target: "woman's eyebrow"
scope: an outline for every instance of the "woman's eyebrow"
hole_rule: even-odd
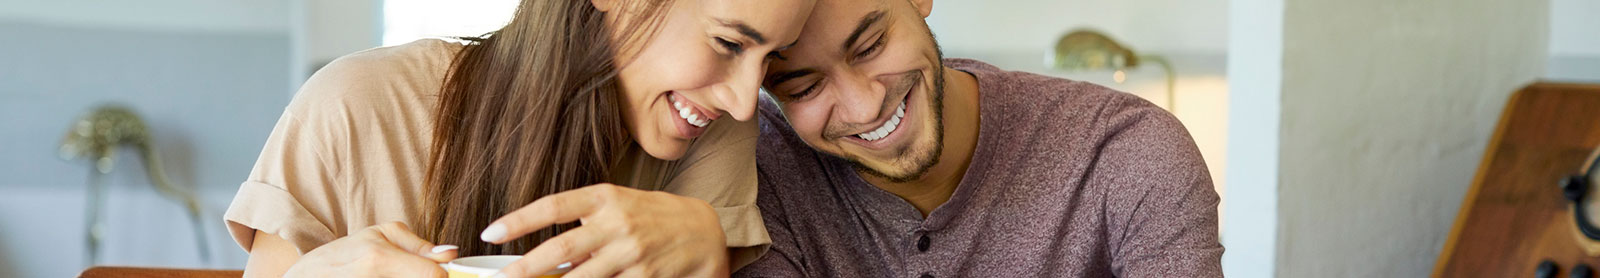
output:
[[[734,29],[738,32],[750,38],[758,44],[765,44],[766,42],[765,36],[743,22],[738,20],[717,19],[716,21],[723,26]]]

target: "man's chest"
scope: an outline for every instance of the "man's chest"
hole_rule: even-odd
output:
[[[1078,190],[1045,190],[1046,186],[1008,186],[984,183],[985,190],[977,190],[961,207],[941,207],[934,217],[941,213],[949,214],[947,219],[936,221],[905,217],[875,204],[862,203],[849,196],[837,196],[830,204],[810,204],[808,209],[830,211],[825,216],[795,221],[798,245],[807,247],[806,271],[813,275],[831,277],[928,277],[958,277],[981,276],[1012,277],[1107,276],[1109,247],[1102,206],[1093,198]],[[990,182],[1014,182],[1009,179],[991,179]]]

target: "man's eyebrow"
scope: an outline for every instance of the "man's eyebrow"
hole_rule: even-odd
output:
[[[876,23],[882,20],[882,18],[885,12],[881,10],[869,13],[862,18],[856,29],[852,32],[844,43],[841,48],[847,51],[851,48],[865,31]]]
[[[804,68],[798,70],[783,72],[781,72],[770,78],[770,84],[782,84],[782,83],[792,79],[801,77],[816,73],[819,71],[812,68]]]
[[[733,28],[738,32],[752,39],[758,44],[765,44],[766,42],[764,35],[754,29],[741,21],[735,20],[729,20],[717,19],[718,23],[726,27]]]

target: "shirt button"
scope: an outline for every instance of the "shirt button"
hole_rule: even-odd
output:
[[[922,278],[934,278],[934,276],[928,273],[924,273],[919,277]]]
[[[917,249],[922,252],[926,252],[930,246],[930,238],[926,235],[922,235],[918,240],[916,244]]]

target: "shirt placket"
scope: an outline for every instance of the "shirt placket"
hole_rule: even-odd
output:
[[[934,251],[936,246],[937,234],[932,231],[920,227],[910,231],[906,238],[910,240],[904,241],[907,246],[904,247],[908,255],[906,256],[909,260],[906,276],[910,278],[932,278],[939,277],[939,267],[941,262],[936,261],[940,258]]]

